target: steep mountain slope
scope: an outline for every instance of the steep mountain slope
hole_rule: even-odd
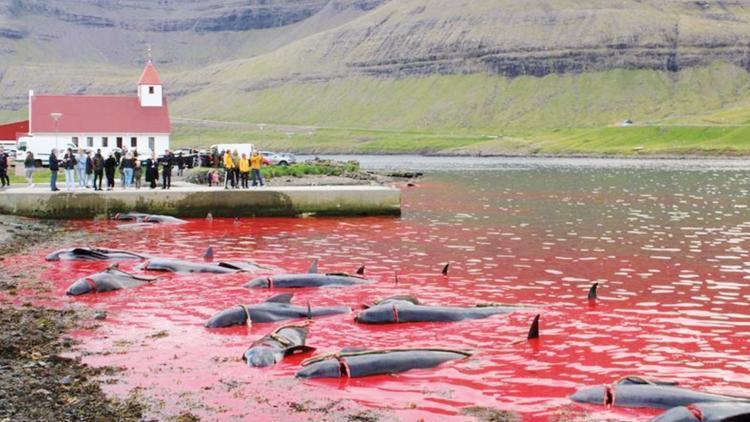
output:
[[[722,116],[711,124],[737,123],[746,121],[747,95],[750,90],[750,0],[713,1],[667,0],[243,0],[194,2],[186,0],[62,0],[58,2],[0,0],[0,117],[22,114],[27,89],[72,92],[129,92],[150,44],[171,98],[173,114],[183,117],[251,122],[402,129],[523,132],[560,127],[607,125],[626,118],[648,121],[706,122],[702,116]]]

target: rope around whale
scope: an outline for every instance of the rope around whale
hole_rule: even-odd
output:
[[[246,316],[246,325],[250,326],[251,324],[252,326],[252,320],[247,306],[241,304],[236,306],[240,307],[243,310]]]

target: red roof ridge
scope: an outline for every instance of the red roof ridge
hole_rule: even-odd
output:
[[[73,97],[77,98],[84,97],[110,98],[137,98],[136,95],[124,95],[112,94],[34,94],[34,97]]]
[[[150,59],[146,64],[140,77],[137,85],[163,85],[156,70]]]

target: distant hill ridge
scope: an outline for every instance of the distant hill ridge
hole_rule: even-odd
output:
[[[701,114],[696,106],[675,105],[686,89],[697,94],[716,77],[736,77],[737,86],[728,87],[724,80],[719,98],[705,107],[744,107],[747,90],[745,73],[750,69],[750,0],[716,1],[660,0],[233,0],[225,1],[119,0],[0,0],[0,117],[22,115],[28,88],[49,92],[130,92],[149,45],[166,82],[174,111],[186,117],[228,118],[249,121],[274,118],[264,110],[289,110],[305,100],[284,87],[293,83],[300,95],[316,95],[326,113],[275,113],[278,123],[334,125],[366,124],[381,127],[499,127],[604,123],[616,116],[667,118],[674,114]],[[424,90],[422,78],[437,78],[435,87],[444,85],[450,75],[469,90],[477,89],[475,110],[464,110],[472,103],[451,103],[454,91],[445,89],[445,96]],[[418,86],[415,101],[394,112],[404,117],[395,118],[365,104],[384,104],[385,96],[399,95]],[[577,90],[587,89],[567,78],[593,83],[592,92],[607,90],[596,83],[609,83],[618,91],[609,94],[613,102],[608,110],[597,111],[598,102]],[[336,112],[336,100],[347,106],[361,104],[367,119]],[[588,77],[597,73],[632,71],[630,83],[613,83],[609,77]],[[506,91],[515,78],[531,78],[525,97]],[[650,84],[635,93],[622,92],[631,83]],[[577,101],[560,115],[566,104],[553,104],[556,97],[562,102]],[[358,98],[340,98],[344,87]],[[540,110],[555,106],[541,122]],[[703,71],[720,62],[719,71]],[[495,83],[496,94],[485,91]]]

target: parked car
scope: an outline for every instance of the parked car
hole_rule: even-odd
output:
[[[198,165],[199,150],[191,148],[181,148],[173,151],[174,156],[179,157],[181,153],[184,160],[185,158],[186,168],[192,168]]]
[[[297,159],[293,154],[287,153],[279,153],[268,151],[261,151],[261,155],[272,165],[280,165],[284,166],[296,163]]]

